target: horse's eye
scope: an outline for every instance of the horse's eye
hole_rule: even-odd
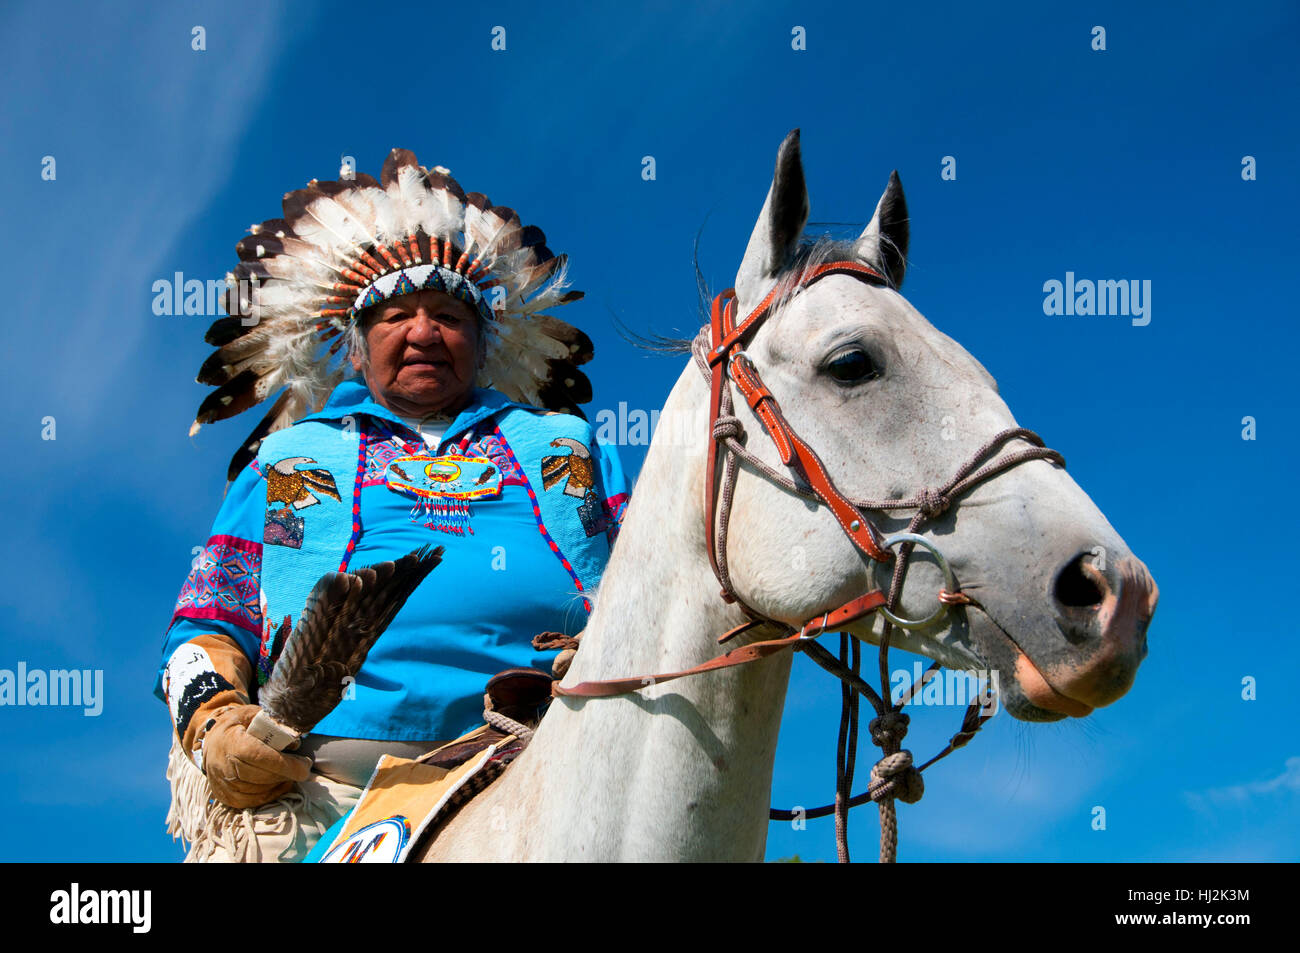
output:
[[[838,353],[827,365],[827,371],[832,378],[843,384],[855,384],[879,376],[879,371],[867,353],[859,348],[854,348]]]

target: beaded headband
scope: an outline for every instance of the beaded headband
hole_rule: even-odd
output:
[[[473,282],[472,277],[451,270],[442,265],[428,264],[414,264],[380,276],[357,292],[351,307],[338,312],[351,324],[359,313],[391,298],[424,290],[434,290],[448,294],[473,306],[485,320],[493,320],[492,310],[482,290]],[[334,316],[335,312],[322,310],[322,316]]]

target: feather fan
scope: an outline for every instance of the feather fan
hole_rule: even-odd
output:
[[[349,678],[356,677],[369,651],[416,588],[441,561],[444,548],[424,546],[399,559],[348,572],[331,572],[322,577],[309,595],[297,623],[287,637],[269,678],[258,694],[261,711],[249,727],[249,733],[281,749],[307,733],[337,706]]]

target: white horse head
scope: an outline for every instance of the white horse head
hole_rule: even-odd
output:
[[[745,349],[797,433],[819,454],[839,489],[851,499],[896,499],[942,485],[995,433],[1018,426],[987,370],[961,346],[933,326],[900,293],[908,244],[908,217],[900,180],[894,172],[867,228],[855,242],[800,242],[809,209],[796,130],[781,144],[773,182],[736,278],[737,315],[745,315],[779,282],[827,260],[854,260],[873,266],[890,280],[886,287],[843,276],[826,277],[785,300]],[[978,484],[920,528],[944,553],[974,605],[944,615],[931,629],[895,634],[893,643],[954,668],[999,671],[1003,702],[1013,717],[1036,722],[1084,715],[1126,693],[1146,652],[1146,630],[1157,601],[1157,587],[1146,569],[1064,468],[1046,460],[1030,460]],[[812,505],[746,468],[738,480],[730,532],[730,571],[738,596],[762,613],[795,625],[870,588],[888,586],[889,565],[873,563],[857,552],[827,508]],[[902,616],[928,617],[943,580],[936,563],[917,548],[901,598]],[[781,464],[752,411],[740,400],[737,412],[751,436],[746,446],[778,470]],[[868,514],[884,534],[904,530],[910,513]],[[877,641],[883,622],[873,615],[854,634]],[[1029,444],[1012,440],[1003,452]]]

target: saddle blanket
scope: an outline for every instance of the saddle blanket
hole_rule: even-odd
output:
[[[409,860],[422,836],[495,780],[523,747],[514,735],[507,735],[453,768],[429,762],[438,752],[414,760],[382,755],[361,797],[351,812],[322,838],[323,852],[318,847],[306,860],[324,863],[402,863]]]

